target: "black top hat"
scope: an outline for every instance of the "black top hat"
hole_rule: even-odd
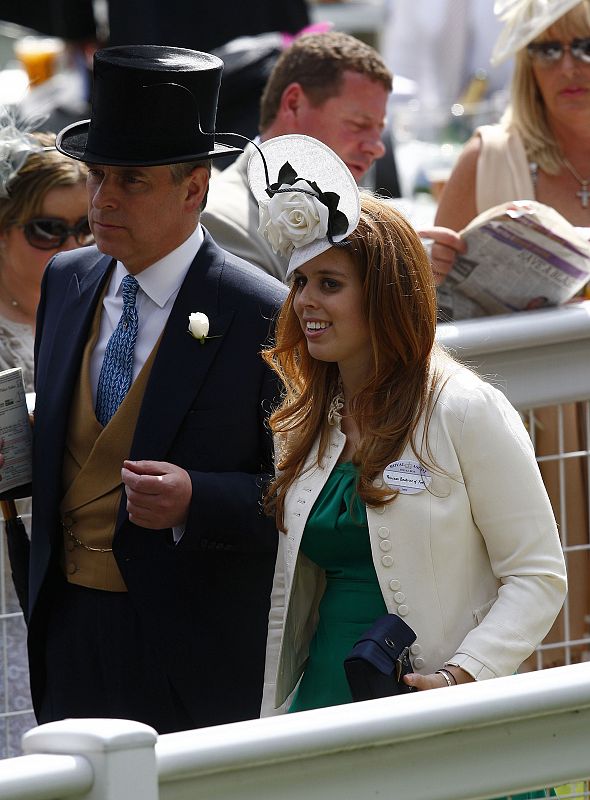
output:
[[[95,52],[91,119],[69,125],[57,135],[56,148],[67,156],[90,163],[127,166],[147,166],[177,163],[225,156],[241,150],[215,142],[215,121],[223,62],[213,55],[188,49],[151,45],[106,48]]]

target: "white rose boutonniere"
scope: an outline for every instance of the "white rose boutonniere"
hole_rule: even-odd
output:
[[[207,336],[209,329],[209,319],[204,313],[198,312],[189,313],[188,333],[194,338],[200,341],[201,344],[204,344],[206,338],[211,338]]]
[[[309,190],[309,186],[305,180],[297,180],[292,186],[293,191],[276,193],[268,202],[260,205],[260,215],[258,232],[266,237],[274,251],[282,255],[288,255],[293,248],[301,247],[326,236],[328,228],[329,210],[318,198],[296,189]]]

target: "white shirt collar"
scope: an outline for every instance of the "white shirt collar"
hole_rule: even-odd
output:
[[[154,303],[163,308],[171,297],[181,286],[191,264],[204,241],[204,235],[202,227],[199,223],[192,234],[177,248],[135,276],[142,290]],[[129,273],[123,264],[117,260],[114,279],[115,294],[119,294],[123,278]]]

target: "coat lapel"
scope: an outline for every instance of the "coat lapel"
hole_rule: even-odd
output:
[[[66,290],[62,307],[56,321],[52,347],[44,374],[46,383],[51,384],[43,393],[43,401],[48,416],[58,420],[63,419],[67,422],[69,406],[82,358],[84,348],[98,298],[110,271],[109,267],[113,262],[110,257],[99,254],[97,260],[89,268],[77,271],[72,276]]]
[[[204,381],[210,367],[221,348],[235,313],[234,309],[223,307],[221,300],[222,277],[224,262],[223,253],[207,235],[187,274],[170,314],[150,376],[140,413],[129,458],[163,460]],[[207,314],[210,324],[208,339],[202,344],[188,333],[188,320],[190,313],[197,311]]]

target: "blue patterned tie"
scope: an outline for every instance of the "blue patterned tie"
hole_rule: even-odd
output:
[[[123,278],[122,285],[123,309],[120,319],[107,344],[98,381],[96,407],[96,418],[105,427],[115,413],[128,391],[132,383],[134,350],[138,331],[138,316],[135,304],[139,284],[132,275],[127,275]]]

